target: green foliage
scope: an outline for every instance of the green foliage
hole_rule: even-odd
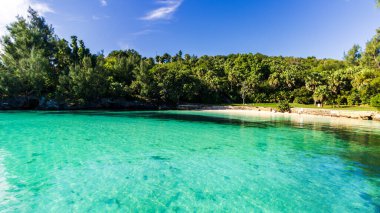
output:
[[[363,52],[362,61],[361,61],[363,65],[372,68],[379,69],[380,67],[380,29],[377,29],[377,33],[376,34],[371,40],[367,42],[365,51]]]
[[[314,94],[305,88],[307,87],[302,87],[298,89],[296,89],[294,90],[292,95],[294,98],[293,103],[304,104],[309,104],[313,103],[313,101],[312,94]]]
[[[20,95],[25,96],[40,96],[44,92],[46,92],[48,87],[49,81],[49,76],[47,71],[49,70],[49,61],[44,57],[42,55],[41,51],[32,48],[28,57],[24,57],[17,61],[18,66],[14,69],[6,69],[2,72],[1,85],[3,89],[6,96],[16,96]]]
[[[361,103],[360,96],[358,93],[358,92],[355,91],[351,93],[347,98],[347,103],[349,106],[358,105]]]
[[[313,97],[315,103],[319,102],[319,103],[323,104],[329,96],[330,95],[330,91],[329,91],[327,86],[325,85],[320,85],[322,86],[318,86],[314,92]]]
[[[337,96],[336,103],[339,105],[347,105],[348,104],[348,100],[346,96],[339,96],[338,98]]]
[[[23,96],[28,97],[47,97],[70,103],[96,103],[103,99],[136,100],[168,104],[194,103],[276,103],[280,101],[281,109],[288,112],[289,103],[285,99],[297,104],[324,103],[343,105],[369,104],[374,96],[380,93],[380,31],[369,41],[363,51],[357,44],[345,54],[345,61],[329,59],[282,57],[272,57],[259,54],[232,54],[225,56],[196,56],[179,52],[172,56],[167,53],[151,58],[145,58],[134,50],[114,50],[106,56],[92,54],[83,41],[72,35],[70,42],[58,37],[51,26],[33,10],[29,9],[28,19],[19,18],[8,26],[8,34],[2,38],[3,52],[0,56],[0,98]]]
[[[354,45],[348,52],[348,53],[344,55],[345,61],[350,65],[358,65],[360,61],[362,55],[360,46],[358,45]]]
[[[380,105],[380,94],[377,95],[371,98],[371,106],[374,107],[378,107],[379,109]]]
[[[291,108],[289,102],[287,100],[283,100],[279,102],[278,107],[279,111],[282,112],[290,112],[291,110]]]
[[[54,70],[56,63],[54,56],[56,50],[55,46],[56,42],[54,32],[51,26],[48,26],[45,22],[44,18],[40,17],[33,9],[28,9],[29,15],[27,20],[23,18],[18,17],[16,22],[12,23],[7,27],[8,31],[7,35],[3,37],[1,43],[4,49],[4,53],[0,55],[3,66],[3,72],[0,73],[1,85],[6,96],[38,96],[45,93],[55,85],[57,79],[57,75],[55,75]]]

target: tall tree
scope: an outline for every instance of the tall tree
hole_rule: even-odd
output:
[[[52,27],[46,24],[44,17],[39,16],[37,12],[29,7],[27,20],[21,17],[17,17],[17,21],[7,26],[8,34],[2,38],[2,45],[5,51],[0,55],[4,68],[8,73],[3,72],[4,76],[8,76],[1,79],[9,79],[2,83],[3,87],[7,87],[8,95],[17,96],[21,95],[26,96],[47,94],[53,91],[58,78],[58,73],[53,72],[58,62],[56,59],[56,44],[57,38]],[[20,88],[14,88],[15,83],[20,85],[17,86]],[[7,78],[12,75],[14,78]]]
[[[347,53],[347,55],[345,52],[344,58],[346,62],[350,65],[358,65],[362,55],[361,52],[361,47],[358,45],[354,45]]]
[[[363,53],[362,61],[364,66],[368,66],[368,67],[380,69],[380,29],[377,29],[377,32],[375,36],[368,42],[367,42],[365,51]]]

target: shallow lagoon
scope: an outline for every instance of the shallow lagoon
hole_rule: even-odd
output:
[[[336,123],[334,118],[298,118],[283,116],[249,116],[208,112],[173,111],[153,112],[122,112],[79,111],[75,112],[0,112],[0,211],[52,212],[121,211],[125,210],[158,211],[168,210],[179,211],[251,211],[292,212],[296,211],[319,212],[380,212],[380,123],[368,121],[356,121],[352,124]]]

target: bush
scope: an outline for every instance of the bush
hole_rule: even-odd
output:
[[[307,97],[296,97],[293,102],[293,103],[302,104],[309,104],[313,103],[313,98],[312,100],[311,96]]]
[[[253,103],[263,103],[267,102],[267,98],[268,99],[266,94],[264,93],[257,93],[253,95],[252,94],[251,98],[253,101]]]
[[[339,96],[336,100],[338,105],[347,105],[348,104],[347,97],[343,96]]]
[[[293,101],[293,103],[302,104],[309,104],[313,103],[312,92],[308,91],[305,87],[300,87],[302,88],[296,89],[292,92],[293,97],[295,97]]]
[[[360,104],[360,99],[359,94],[358,94],[354,92],[355,93],[353,93],[347,97],[347,104],[351,106],[353,105],[357,105]]]
[[[278,107],[279,111],[282,112],[290,112],[291,110],[291,108],[289,102],[286,100],[282,101],[280,101]]]
[[[371,98],[371,106],[376,107],[380,107],[380,94],[377,95]]]

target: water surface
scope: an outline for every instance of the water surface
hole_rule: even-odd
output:
[[[380,123],[368,121],[358,121],[353,124],[337,123],[331,118],[296,119],[284,116],[244,116],[205,112],[176,111],[154,112],[124,112],[79,111],[75,112],[0,112],[0,212],[83,212],[128,211],[132,210],[146,212],[170,210],[181,211],[286,212],[380,212]]]

